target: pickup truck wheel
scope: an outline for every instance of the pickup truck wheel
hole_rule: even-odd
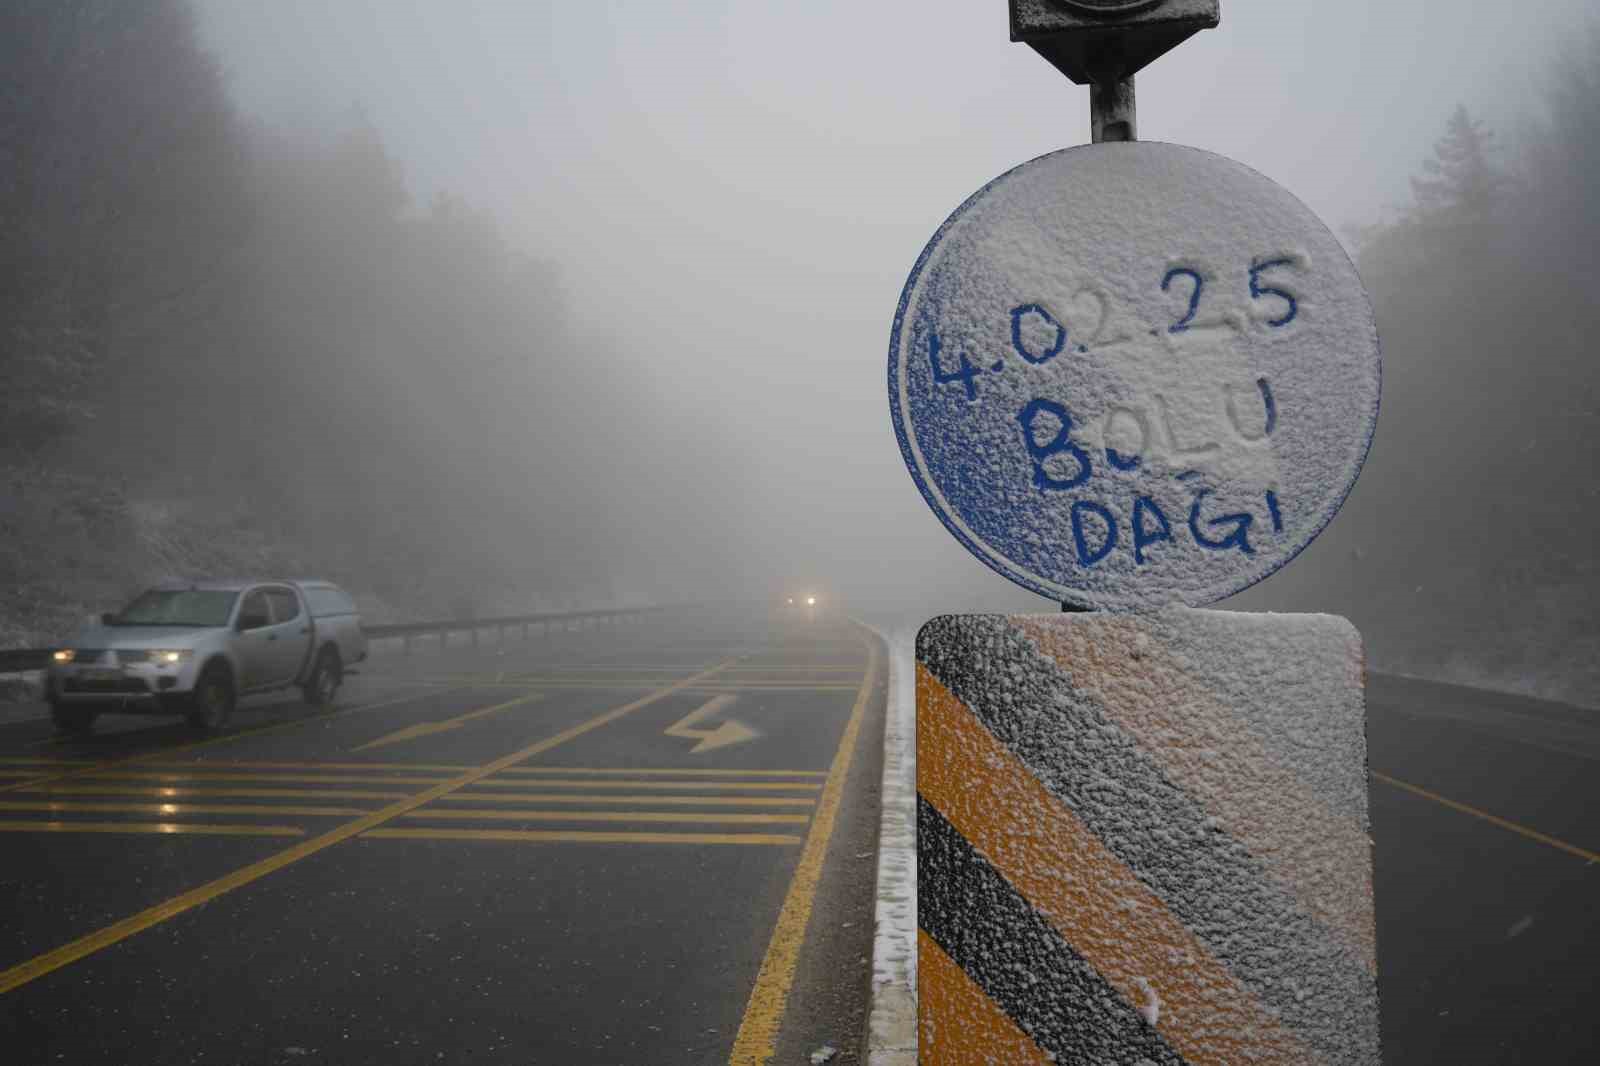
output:
[[[342,665],[338,653],[330,647],[321,652],[306,683],[302,688],[303,696],[306,703],[314,707],[326,707],[332,705],[342,680]]]
[[[190,709],[185,716],[187,724],[193,729],[204,731],[220,729],[226,724],[234,708],[236,697],[231,678],[226,670],[213,666],[204,671],[196,685],[191,698]]]
[[[94,711],[82,708],[75,708],[51,703],[51,718],[59,733],[70,735],[81,736],[91,734],[96,715]]]

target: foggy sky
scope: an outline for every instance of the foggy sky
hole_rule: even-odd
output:
[[[648,374],[666,413],[721,443],[722,463],[683,471],[715,494],[751,531],[749,557],[727,563],[752,581],[767,573],[848,587],[856,599],[940,589],[948,608],[1041,606],[966,555],[927,511],[905,471],[889,425],[883,375],[891,316],[907,273],[936,226],[973,190],[1016,163],[1088,138],[1087,97],[1024,46],[1008,42],[1004,0],[892,0],[888,2],[466,2],[405,4],[373,0],[200,0],[203,29],[243,110],[275,125],[340,130],[362,115],[404,164],[417,203],[446,190],[494,213],[512,242],[556,263],[567,299],[619,374]],[[1543,73],[1531,66],[1589,13],[1593,0],[1547,0],[1531,18],[1527,6],[1438,0],[1223,0],[1223,27],[1200,35],[1138,76],[1140,139],[1188,143],[1236,158],[1289,187],[1336,229],[1376,219],[1408,198],[1407,183],[1458,101],[1499,126],[1539,94]]]

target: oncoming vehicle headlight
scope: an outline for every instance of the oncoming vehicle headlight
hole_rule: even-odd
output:
[[[806,601],[808,606],[815,606],[817,601],[815,596],[808,596]]]
[[[75,658],[75,649],[61,649],[53,652],[52,657],[52,661],[57,664],[69,664],[73,662]]]
[[[193,652],[189,649],[153,650],[149,651],[149,661],[161,666],[174,665],[188,660]]]

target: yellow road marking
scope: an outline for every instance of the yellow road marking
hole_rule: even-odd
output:
[[[453,718],[431,723],[421,723],[406,727],[375,740],[351,749],[353,751],[362,751],[395,744],[461,728],[465,723],[543,699],[543,694],[535,694],[463,714]]]
[[[0,972],[0,995],[224,894],[389,821],[484,778],[584,734],[667,697],[684,686],[670,686],[575,725],[468,772],[448,780],[242,868],[20,964]],[[690,680],[712,676],[737,660],[725,660]]]
[[[546,804],[601,804],[628,803],[652,805],[814,807],[816,802],[812,799],[732,796],[677,796],[556,794],[544,793],[510,794],[465,793],[442,797],[447,802],[490,802],[503,803],[516,802]]]
[[[582,768],[547,766],[512,767],[501,773],[508,774],[641,775],[717,776],[764,777],[790,776],[803,777],[826,777],[827,771],[801,770],[762,770],[697,768]]]
[[[443,809],[430,808],[403,815],[409,819],[439,819],[527,821],[663,822],[692,823],[806,823],[810,816],[803,814],[728,813],[625,811],[578,811],[511,809]]]
[[[467,687],[480,688],[587,690],[647,689],[672,683],[674,678],[598,680],[566,680],[496,681],[485,677],[470,679]],[[712,693],[721,692],[855,692],[856,686],[843,683],[827,683],[733,681],[724,683],[709,683],[686,686],[683,691]],[[446,679],[420,679],[412,683],[423,685],[459,686],[463,683],[460,678]]]
[[[20,771],[8,771],[0,770],[0,778],[16,778],[29,779],[50,776],[50,772],[46,770]]]
[[[586,673],[597,674],[635,672],[639,673],[676,672],[689,673],[701,668],[696,665],[676,665],[632,666],[609,664],[595,664],[587,666],[548,666],[526,671],[508,671],[502,672],[516,678],[567,673]],[[814,666],[775,666],[745,665],[728,668],[727,674],[774,671],[805,672],[859,672],[866,665],[864,661],[856,664],[833,664]]]
[[[734,845],[798,845],[803,841],[800,836],[756,834],[720,834],[531,830],[376,829],[362,834],[366,838],[429,840],[464,840],[543,843],[596,843]]]
[[[477,787],[516,788],[549,788],[572,789],[597,788],[630,788],[656,790],[692,790],[697,789],[759,791],[819,791],[824,788],[824,784],[801,782],[769,782],[707,780],[701,781],[624,780],[585,780],[569,778],[545,779],[524,778],[511,780],[487,780],[478,782]]]
[[[168,757],[175,753],[199,750],[250,737],[256,737],[286,730],[339,715],[377,709],[411,701],[428,695],[441,694],[423,691],[391,700],[323,711],[285,722],[281,722],[126,757],[86,764],[78,764],[79,768],[53,775],[45,780],[58,781],[88,775],[122,766],[140,764],[161,757]],[[0,793],[26,790],[30,782],[21,782],[0,787]],[[455,688],[464,690],[471,687],[457,684]]]
[[[171,815],[210,814],[266,814],[312,816],[356,816],[367,812],[360,808],[307,806],[259,805],[238,805],[148,804],[101,802],[47,801],[23,801],[19,802],[0,802],[0,810],[7,811],[141,813]]]
[[[61,760],[30,757],[0,757],[0,764],[14,765],[65,766],[83,765],[75,760]]]
[[[392,770],[447,774],[475,769],[474,765],[394,762],[285,762],[238,760],[220,761],[174,761],[154,761],[142,764],[151,767],[200,771],[297,770],[372,770],[375,774],[362,776],[359,780],[382,780],[375,775]],[[606,768],[532,765],[512,767],[502,771],[500,775],[572,775],[730,777],[827,777],[827,770],[774,769],[770,770],[746,769],[670,767],[644,768],[616,767]]]
[[[309,799],[403,799],[411,793],[400,791],[289,789],[150,787],[82,784],[45,785],[22,791],[52,795],[122,795],[171,798],[223,796],[232,797]]]
[[[202,770],[297,769],[314,770],[371,770],[379,772],[387,770],[400,770],[416,772],[437,772],[447,774],[453,774],[475,769],[474,765],[466,764],[332,762],[281,762],[240,760],[209,762],[204,761],[154,761],[143,764],[148,766]]]
[[[750,1066],[767,1063],[772,1058],[821,873],[869,696],[875,683],[879,660],[877,640],[869,635],[869,663],[859,687],[855,703],[832,762],[822,796],[747,1005],[729,1060],[731,1066]]]
[[[697,744],[689,750],[689,754],[697,754],[753,739],[758,735],[755,731],[734,720],[726,720],[714,727],[704,728],[694,728],[701,720],[718,713],[736,702],[737,695],[724,694],[713,697],[704,704],[664,730],[664,735],[697,740]]]
[[[0,832],[95,833],[172,835],[287,836],[304,836],[304,830],[291,826],[110,822],[12,821],[0,821]],[[9,986],[0,990],[9,990]]]
[[[780,666],[746,665],[730,669],[729,674],[755,672],[803,672],[807,673],[828,672],[841,672],[858,673],[868,664],[864,661],[851,664],[831,664],[812,666]]]
[[[284,782],[294,784],[348,784],[353,783],[383,785],[435,784],[448,779],[435,776],[401,776],[271,773],[262,774],[232,773],[117,772],[109,771],[88,775],[89,779],[95,781],[143,781],[204,784],[234,782]]]
[[[1447,807],[1481,819],[1530,839],[1563,851],[1592,863],[1600,861],[1600,854],[1585,849],[1473,807],[1458,802],[1376,771],[1372,771],[1370,776],[1385,783],[1428,799]]]
[[[697,686],[689,690],[695,692],[782,693],[856,692],[856,686],[845,683],[818,683],[814,684],[749,681],[722,685],[709,685]]]

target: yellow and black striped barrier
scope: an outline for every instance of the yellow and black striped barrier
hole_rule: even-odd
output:
[[[1379,1064],[1379,1048],[1371,853],[1368,831],[1363,661],[1360,637],[1343,619],[1175,609],[1152,615],[945,616],[925,625],[917,641],[917,757],[919,1058],[925,1064],[1009,1063],[1138,1064]]]

